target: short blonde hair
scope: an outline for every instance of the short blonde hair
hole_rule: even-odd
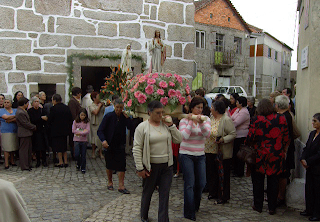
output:
[[[270,93],[269,97],[272,98],[274,98],[280,95],[281,95],[281,93],[277,91],[273,91],[275,92]]]

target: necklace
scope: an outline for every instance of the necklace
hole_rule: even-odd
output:
[[[160,134],[162,135],[161,130],[161,124],[159,127],[160,130],[157,130],[157,128],[150,124],[154,129],[156,131]]]

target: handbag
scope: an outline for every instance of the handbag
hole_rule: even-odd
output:
[[[241,146],[240,144],[239,152],[238,150],[237,156],[239,159],[243,161],[249,165],[255,165],[256,161],[256,152],[253,146],[250,146],[242,144]]]

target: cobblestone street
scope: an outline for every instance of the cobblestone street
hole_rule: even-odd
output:
[[[129,195],[123,195],[117,191],[118,180],[115,178],[114,183],[115,191],[110,191],[106,189],[106,177],[104,160],[96,159],[91,159],[88,154],[87,159],[87,171],[84,175],[80,172],[76,171],[75,162],[70,162],[68,168],[54,168],[52,162],[46,169],[45,167],[33,168],[32,172],[21,171],[19,167],[11,167],[5,171],[1,165],[0,178],[13,182],[27,204],[29,216],[32,222],[53,221],[51,222],[79,221],[129,221],[140,222],[139,213],[142,181],[135,174],[135,170],[132,156],[127,156],[127,172],[125,182],[126,188],[132,193]],[[214,205],[214,201],[210,201],[206,198],[207,194],[203,194],[200,210],[197,214],[197,221],[288,221],[292,222],[297,221],[307,221],[307,218],[300,216],[298,210],[288,209],[284,207],[277,209],[277,214],[272,216],[267,213],[267,207],[265,202],[264,211],[260,214],[251,209],[252,197],[252,187],[250,178],[237,178],[231,177],[231,199],[229,203],[224,205]],[[173,179],[170,196],[169,215],[171,221],[190,221],[183,218],[183,183],[182,176]],[[153,196],[149,215],[150,221],[157,222],[158,195],[156,191]]]

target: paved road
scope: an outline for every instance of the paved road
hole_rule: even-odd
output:
[[[131,191],[131,195],[123,195],[116,190],[110,191],[106,189],[106,184],[105,161],[98,158],[96,159],[90,159],[88,155],[87,160],[87,171],[84,175],[80,172],[76,171],[75,162],[70,162],[68,168],[55,168],[52,163],[47,167],[34,168],[31,172],[22,171],[17,167],[10,167],[7,171],[0,165],[0,178],[13,182],[27,204],[29,215],[32,222],[60,222],[73,221],[77,222],[84,221],[92,221],[99,222],[108,221],[139,222],[139,212],[142,187],[141,188],[142,180],[135,175],[133,159],[130,155],[127,158],[127,170],[125,182],[127,189]],[[283,207],[277,210],[277,214],[272,216],[267,213],[267,207],[264,205],[264,211],[260,214],[251,209],[252,199],[252,187],[250,178],[231,178],[231,199],[229,203],[224,205],[214,205],[214,201],[209,201],[204,193],[200,209],[196,216],[198,221],[288,221],[292,222],[299,221],[307,221],[307,218],[301,217],[297,211]],[[183,182],[182,177],[173,179],[170,195],[170,203],[169,216],[171,221],[177,222],[190,221],[183,218]],[[157,221],[158,194],[155,191],[152,201],[149,216],[151,222]],[[118,183],[117,179],[113,181],[116,189]]]

